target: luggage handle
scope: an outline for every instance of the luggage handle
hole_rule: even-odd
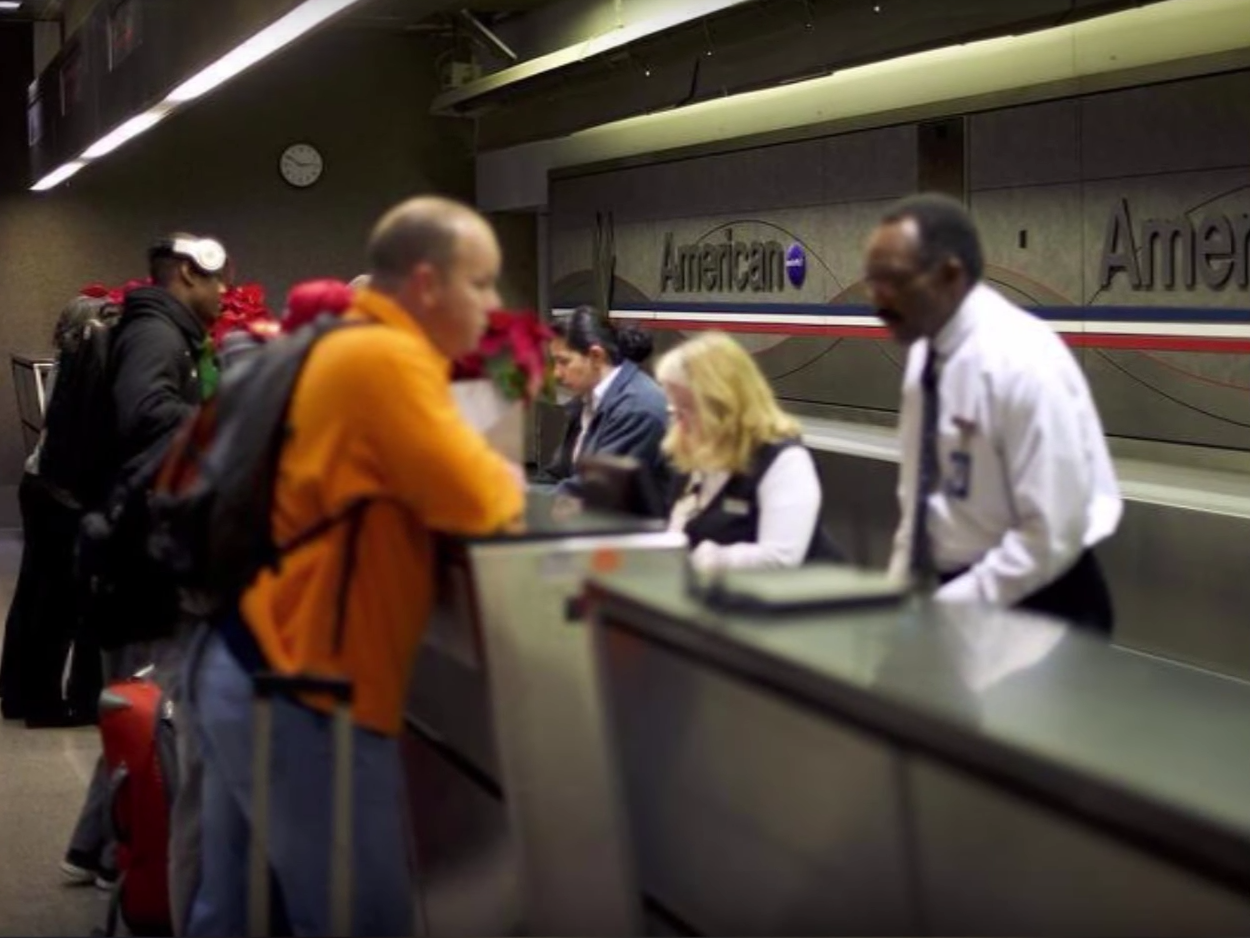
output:
[[[352,705],[354,694],[350,680],[319,675],[263,672],[253,674],[254,701],[251,840],[249,848],[249,887],[248,924],[250,936],[265,936],[270,930],[269,843],[273,710],[274,695],[322,694],[333,698],[333,813],[332,818],[329,910],[331,935],[351,935],[352,926],[352,897],[351,862],[353,855],[352,823],[353,737]],[[331,523],[346,517],[350,519],[347,553],[340,579],[334,636],[336,652],[341,648],[348,596],[364,509],[368,507],[369,499],[360,499]]]
[[[351,707],[354,689],[348,680],[312,675],[287,675],[259,672],[253,677],[255,697],[253,730],[252,813],[249,872],[248,934],[257,938],[270,934],[271,915],[270,900],[269,837],[273,710],[273,697],[277,694],[317,693],[331,696],[335,701],[333,712],[333,808],[331,838],[330,891],[330,934],[346,936],[352,934],[352,901],[351,860],[353,852],[352,823],[353,727]]]
[[[318,694],[332,697],[337,705],[351,705],[354,695],[352,683],[346,679],[313,675],[289,675],[270,672],[261,672],[254,675],[253,680],[255,697],[266,700],[277,694]]]

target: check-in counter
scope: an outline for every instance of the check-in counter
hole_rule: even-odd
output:
[[[1250,922],[1250,684],[1126,650],[1045,619],[993,611],[948,613],[915,600],[895,607],[778,615],[716,613],[688,595],[679,566],[657,574],[624,572],[593,578],[586,592],[604,665],[610,720],[623,774],[629,843],[642,899],[677,931],[704,934],[1246,934]]]
[[[628,851],[600,847],[626,843],[618,770],[606,725],[595,653],[580,601],[583,583],[594,572],[629,571],[646,579],[679,565],[686,539],[650,522],[588,513],[560,517],[553,498],[531,493],[525,524],[518,531],[485,538],[448,538],[442,543],[441,596],[418,658],[407,708],[408,732],[404,741],[412,824],[417,842],[419,893],[427,933],[435,936],[523,934],[631,935],[644,932]]]
[[[1226,546],[1250,540],[1250,467],[1243,453],[1171,452],[1172,464],[1142,457],[1151,451],[1148,445],[1111,439],[1113,459],[1126,509],[1116,534],[1096,548],[1116,606],[1115,642],[1121,645],[1250,680],[1250,621],[1243,611],[1250,605],[1250,582],[1239,554]],[[872,568],[887,565],[897,520],[897,470],[900,448],[896,428],[805,414],[802,418],[804,442],[814,451],[825,488],[824,523],[856,562]]]

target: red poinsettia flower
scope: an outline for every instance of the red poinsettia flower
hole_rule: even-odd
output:
[[[90,284],[80,290],[80,295],[98,299],[105,299],[109,304],[119,305],[124,301],[125,295],[135,288],[151,284],[151,279],[137,280],[131,279],[120,287],[109,287],[98,282]]]
[[[222,314],[209,331],[215,346],[219,347],[225,336],[236,330],[245,330],[260,339],[267,339],[277,335],[280,330],[277,320],[265,304],[265,291],[259,284],[243,284],[229,287],[222,297]],[[82,296],[106,299],[109,303],[121,305],[127,293],[139,287],[152,285],[150,279],[131,279],[120,287],[111,287],[98,283],[89,284],[79,291]]]
[[[258,284],[242,284],[229,287],[221,299],[222,313],[211,329],[212,340],[219,348],[226,335],[239,330],[247,331],[259,339],[271,338],[281,330],[277,320],[265,304],[265,290]]]
[[[285,314],[280,325],[283,331],[291,332],[325,314],[341,315],[351,306],[355,292],[347,283],[334,279],[320,279],[298,283],[292,287],[287,297]]]
[[[487,329],[475,351],[456,361],[453,371],[453,380],[467,380],[490,378],[505,399],[531,402],[543,393],[550,390],[551,376],[547,363],[546,345],[554,335],[533,311],[516,311],[501,310],[491,312]]]

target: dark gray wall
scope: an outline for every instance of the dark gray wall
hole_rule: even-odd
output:
[[[65,0],[63,11],[63,18],[66,35],[71,34],[83,24],[97,0]]]
[[[471,198],[472,168],[467,124],[428,117],[428,103],[437,89],[431,51],[419,37],[343,28],[316,34],[141,137],[50,193],[12,193],[0,196],[0,345],[6,357],[0,380],[0,486],[14,486],[20,477],[23,450],[7,359],[10,353],[46,351],[57,310],[83,285],[96,279],[114,284],[144,273],[144,248],[157,234],[177,228],[222,237],[236,261],[240,279],[263,283],[276,310],[293,282],[316,276],[350,277],[363,270],[363,244],[370,226],[382,211],[404,197],[431,191]],[[276,168],[281,150],[295,141],[313,142],[325,154],[326,171],[318,185],[298,191],[284,184]],[[12,523],[11,498],[0,499],[0,524]],[[520,277],[513,293],[533,292],[533,284]],[[519,251],[527,250],[524,227],[518,229]]]
[[[538,285],[538,260],[537,217],[531,213],[499,213],[491,218],[503,250],[504,262],[500,285],[500,292],[504,306],[515,309],[537,309]]]

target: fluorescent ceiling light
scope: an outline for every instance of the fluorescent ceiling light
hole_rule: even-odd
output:
[[[0,0],[0,10],[9,11],[20,9],[21,5],[22,5],[21,0]]]
[[[129,120],[112,131],[82,153],[82,160],[93,160],[109,154],[126,142],[154,126],[171,112],[172,108],[167,105],[160,105]]]
[[[61,184],[83,168],[87,163],[83,160],[75,160],[60,167],[36,183],[31,187],[33,191],[45,191]]]
[[[250,38],[232,51],[204,69],[171,92],[165,100],[170,104],[181,104],[195,99],[207,93],[296,39],[300,36],[360,0],[307,0],[292,11]]]

